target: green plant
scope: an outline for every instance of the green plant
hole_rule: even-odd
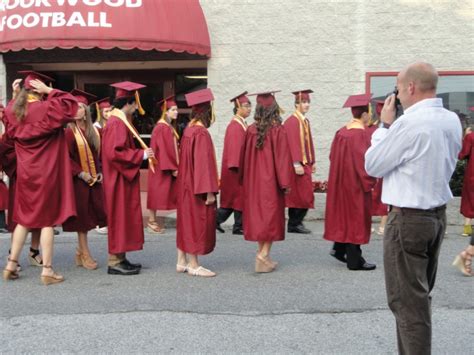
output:
[[[462,191],[463,181],[465,171],[467,164],[467,160],[459,160],[457,163],[455,170],[452,176],[449,184],[452,192],[454,196],[461,196]]]

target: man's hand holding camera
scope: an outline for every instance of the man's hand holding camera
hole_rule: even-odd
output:
[[[385,128],[389,128],[394,121],[396,117],[396,96],[397,95],[393,94],[387,97],[384,103],[384,105],[381,114],[381,121],[383,124]]]

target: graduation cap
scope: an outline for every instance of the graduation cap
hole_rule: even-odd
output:
[[[239,108],[242,106],[240,105],[246,103],[250,104],[250,100],[249,99],[246,95],[248,94],[248,91],[244,91],[244,92],[235,97],[231,99],[230,98],[230,102],[234,102],[235,106]]]
[[[30,70],[22,70],[17,73],[25,76],[24,83],[24,88],[30,90],[34,88],[30,85],[30,81],[35,80],[39,80],[46,84],[53,82],[54,82],[54,79],[46,75]]]
[[[70,93],[74,96],[79,103],[82,103],[86,105],[87,106],[89,106],[93,100],[97,98],[98,97],[94,95],[78,89],[73,89]]]
[[[95,105],[97,110],[111,107],[110,100],[109,96],[94,102]]]
[[[158,102],[157,105],[161,105],[161,109],[162,111],[160,119],[164,119],[166,115],[166,113],[171,107],[175,106],[177,107],[178,106],[175,100],[175,95],[171,95]]]
[[[116,99],[125,98],[130,98],[134,97],[138,105],[138,110],[140,115],[144,115],[145,111],[141,105],[138,90],[146,87],[146,86],[138,83],[127,81],[116,83],[109,85],[116,88],[116,92],[115,97]]]
[[[211,103],[214,99],[214,96],[210,87],[205,89],[199,90],[191,93],[185,94],[185,98],[188,106],[192,107],[195,111],[199,112],[203,112],[208,109]]]
[[[360,118],[364,112],[366,112],[370,113],[370,103],[372,94],[360,94],[358,95],[353,95],[349,96],[345,103],[344,102],[343,108],[351,108],[352,114],[354,118]]]
[[[178,106],[175,100],[175,95],[171,95],[167,97],[158,102],[157,101],[157,105],[161,105],[161,107],[162,111],[166,111],[172,107],[174,106]]]
[[[309,101],[310,101],[310,96],[309,94],[313,93],[313,90],[309,89],[305,89],[307,90],[303,90],[292,92],[293,95],[295,95],[295,101],[300,102],[304,100]]]
[[[100,123],[101,122],[103,118],[102,115],[101,110],[106,108],[110,108],[111,106],[109,97],[106,97],[94,102],[96,111],[96,117],[97,115],[96,121]]]
[[[282,90],[275,90],[273,91],[262,92],[260,93],[249,94],[249,96],[257,96],[256,99],[257,104],[258,104],[266,108],[270,107],[270,106],[276,102],[276,100],[274,94],[281,91]]]
[[[378,116],[380,116],[385,102],[382,100],[376,100],[374,101],[375,103],[375,110]]]

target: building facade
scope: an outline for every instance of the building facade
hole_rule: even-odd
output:
[[[232,116],[232,105],[228,100],[245,90],[253,92],[279,89],[277,100],[289,115],[294,108],[292,90],[313,89],[311,110],[308,115],[311,121],[316,150],[317,170],[314,179],[326,180],[329,168],[328,158],[330,145],[336,131],[350,119],[350,111],[341,108],[348,95],[371,91],[377,97],[383,97],[394,88],[396,72],[408,64],[419,60],[428,61],[441,71],[440,94],[449,108],[465,116],[467,122],[474,114],[474,12],[471,0],[436,1],[420,0],[378,1],[368,0],[199,0],[156,0],[156,21],[144,21],[143,28],[135,31],[142,18],[133,16],[122,28],[130,28],[131,35],[140,37],[126,49],[117,41],[118,48],[100,44],[103,38],[96,38],[98,48],[94,48],[94,30],[86,45],[64,44],[56,33],[47,45],[35,47],[35,43],[21,43],[11,51],[5,37],[18,23],[7,19],[16,9],[0,8],[3,42],[0,63],[0,98],[5,103],[11,95],[9,86],[17,70],[30,69],[46,72],[56,79],[58,87],[69,90],[76,86],[102,97],[109,95],[108,83],[129,79],[147,84],[144,101],[148,116],[136,123],[146,138],[160,114],[155,104],[165,96],[176,93],[183,120],[190,111],[185,106],[183,93],[208,86],[214,90],[217,121],[211,129],[220,162],[226,126]],[[101,12],[109,12],[102,25],[114,25],[112,11],[133,12],[135,7],[147,5],[149,0],[77,0],[99,14],[84,25],[98,24]],[[151,28],[167,27],[166,33],[173,41],[173,34],[187,29],[189,37],[197,43],[194,49],[170,45],[146,46]],[[181,16],[183,12],[197,5],[202,12],[208,33],[209,48],[199,47],[205,39],[202,23],[195,27],[191,25],[203,21],[200,14]],[[11,0],[4,3],[23,5],[34,4],[33,0]],[[30,7],[23,14],[25,23],[27,13],[41,12],[45,9]],[[80,23],[71,25],[66,31],[79,31]],[[30,14],[30,25],[35,18]],[[51,4],[60,2],[49,0]]]

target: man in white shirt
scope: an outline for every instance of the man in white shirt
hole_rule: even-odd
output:
[[[388,304],[396,319],[399,354],[431,354],[431,322],[430,293],[434,285],[440,248],[446,228],[446,204],[452,197],[449,184],[461,147],[462,127],[456,114],[443,108],[442,99],[436,98],[438,75],[432,64],[419,62],[408,66],[400,72],[397,78],[398,97],[405,113],[395,121],[395,94],[388,97],[385,102],[381,117],[384,127],[379,129],[374,133],[371,146],[365,156],[365,167],[368,174],[375,177],[383,178],[382,202],[391,206],[384,238],[384,267]]]

